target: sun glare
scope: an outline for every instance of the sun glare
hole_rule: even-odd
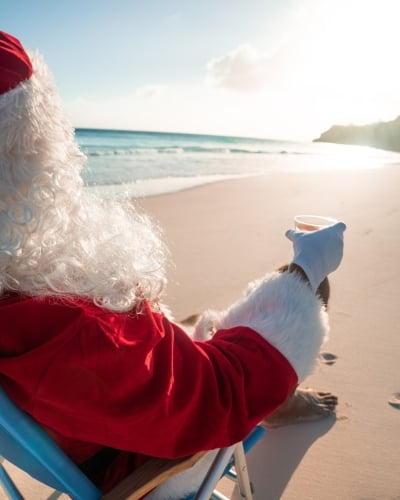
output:
[[[385,0],[379,2],[360,1],[332,2],[329,9],[321,8],[312,20],[313,29],[305,37],[304,51],[303,56],[305,60],[304,71],[308,73],[302,76],[309,81],[314,92],[325,92],[330,94],[334,106],[341,102],[344,108],[341,112],[354,122],[364,122],[374,118],[380,111],[381,116],[376,119],[393,118],[393,114],[400,109],[400,101],[397,96],[400,83],[400,74],[396,58],[398,40],[397,25],[400,14],[400,2]],[[392,103],[396,98],[398,103],[397,110]]]

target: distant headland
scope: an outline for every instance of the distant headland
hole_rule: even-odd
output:
[[[322,133],[319,137],[312,142],[324,142],[344,144],[360,145],[369,146],[381,149],[400,152],[400,114],[396,119],[386,122],[378,122],[362,126],[350,125],[334,125],[328,130]]]

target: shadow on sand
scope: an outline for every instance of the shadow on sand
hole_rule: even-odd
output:
[[[315,441],[328,432],[336,422],[336,418],[334,414],[333,416],[319,421],[288,426],[266,431],[266,436],[247,454],[247,463],[251,479],[255,489],[254,500],[279,500],[282,496],[288,483],[307,451]],[[236,500],[240,498],[238,493],[234,491],[231,500]]]

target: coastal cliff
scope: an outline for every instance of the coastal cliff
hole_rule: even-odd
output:
[[[362,126],[350,125],[334,125],[328,130],[322,133],[319,137],[312,142],[324,142],[344,144],[360,145],[369,146],[381,149],[400,152],[400,114],[396,119],[386,122],[379,122]]]

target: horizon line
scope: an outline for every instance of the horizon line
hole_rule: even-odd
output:
[[[299,140],[286,138],[284,139],[280,138],[262,137],[251,136],[241,135],[233,135],[212,133],[192,132],[163,131],[155,130],[144,130],[120,128],[88,127],[73,126],[75,131],[79,130],[82,131],[86,130],[95,131],[118,132],[128,132],[142,134],[151,134],[174,135],[199,136],[204,137],[230,138],[239,139],[247,139],[261,141],[288,142],[313,142],[313,140]]]

